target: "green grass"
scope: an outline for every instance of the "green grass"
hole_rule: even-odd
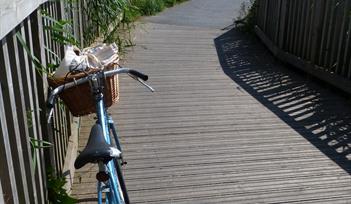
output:
[[[133,21],[137,18],[141,16],[149,16],[154,15],[162,11],[166,8],[171,7],[179,3],[186,1],[187,0],[130,0],[130,7],[126,10],[125,15],[128,21]]]

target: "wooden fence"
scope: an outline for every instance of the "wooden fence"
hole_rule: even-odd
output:
[[[0,179],[0,203],[47,203],[47,188],[46,177],[47,169],[51,166],[58,175],[63,174],[64,165],[69,142],[73,129],[77,125],[72,125],[73,118],[63,104],[58,104],[55,108],[54,120],[51,126],[46,123],[46,107],[45,103],[48,92],[45,72],[38,71],[30,56],[36,56],[44,66],[53,61],[55,55],[62,58],[64,48],[53,40],[50,32],[43,28],[53,23],[42,17],[43,11],[56,19],[72,19],[72,32],[82,43],[83,41],[81,1],[72,1],[64,3],[60,1],[51,1],[43,4],[35,10],[3,38],[1,39],[0,56]],[[42,148],[38,141],[48,141],[54,145],[49,148]],[[27,52],[20,39],[24,41],[28,48]],[[64,9],[68,6],[75,9]]]
[[[291,64],[351,94],[351,31],[351,0],[258,0],[257,19],[256,33],[274,54],[276,56],[282,60]]]

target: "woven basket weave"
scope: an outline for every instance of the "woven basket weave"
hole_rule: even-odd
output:
[[[97,112],[96,111],[95,102],[93,97],[89,83],[88,82],[83,84],[67,89],[60,94],[60,97],[64,102],[70,111],[74,116],[81,116]],[[117,102],[119,98],[119,92],[118,75],[106,78],[104,90],[104,97],[105,107],[109,107],[113,104]],[[83,72],[72,74],[70,74],[64,78],[56,79],[48,77],[48,82],[51,87],[57,87],[65,83],[73,81],[86,76],[89,74],[94,73],[100,71],[100,69],[92,68],[87,72],[83,73]],[[110,70],[118,67],[116,64],[107,66],[104,70]]]

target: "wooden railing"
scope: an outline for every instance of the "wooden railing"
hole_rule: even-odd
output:
[[[273,53],[276,56],[282,60],[291,64],[351,94],[351,35],[351,18],[350,14],[351,6],[351,0],[262,0],[258,0],[257,20],[256,33]]]
[[[71,19],[73,23],[72,32],[79,41],[83,42],[81,1],[73,1],[69,4],[61,1],[54,1],[44,3],[1,39],[0,56],[0,179],[0,203],[47,203],[47,192],[46,174],[49,167],[53,168],[57,175],[65,174],[64,170],[66,154],[69,147],[69,141],[72,134],[77,125],[73,125],[73,118],[63,104],[59,103],[55,108],[54,122],[49,126],[46,121],[46,107],[45,102],[47,97],[48,89],[45,72],[40,72],[33,62],[32,56],[36,57],[44,67],[52,62],[54,53],[62,59],[63,53],[63,46],[55,42],[49,32],[44,30],[44,26],[48,26],[51,22],[42,18],[42,11],[44,10],[56,19]],[[43,147],[43,141],[51,143],[52,147]],[[69,11],[64,6],[73,6],[76,8]],[[28,48],[27,51],[20,39],[24,41]]]

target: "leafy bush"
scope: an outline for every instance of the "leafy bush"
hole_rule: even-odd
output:
[[[134,19],[140,16],[147,16],[154,15],[159,12],[160,12],[166,8],[169,7],[171,7],[179,3],[186,1],[187,0],[130,0],[131,4],[134,8],[129,11],[127,15],[128,15]]]
[[[241,31],[251,33],[254,31],[254,27],[256,23],[257,12],[258,2],[257,0],[251,0],[247,3],[248,2],[243,2],[240,9],[239,14],[234,22],[235,24]]]
[[[138,8],[141,15],[153,15],[161,11],[165,8],[165,5],[163,0],[134,0],[136,1],[132,1],[132,5],[133,4]]]
[[[133,45],[129,35],[128,34],[133,26],[132,23],[139,17],[153,15],[163,10],[167,7],[173,6],[177,3],[182,2],[187,0],[86,0],[86,3],[84,7],[85,12],[89,20],[87,30],[91,31],[84,33],[85,44],[89,44],[95,40],[97,34],[101,37],[104,42],[116,42],[121,49],[125,47]]]
[[[174,6],[179,3],[181,3],[186,1],[188,0],[163,0],[166,6],[166,7],[170,7]]]
[[[104,41],[111,38],[111,30],[113,30],[120,26],[122,15],[123,17],[123,12],[129,5],[128,0],[87,0],[84,9],[86,16],[87,14],[87,19],[91,22],[88,26],[87,30],[92,31],[84,33],[87,40],[86,44],[90,44],[95,39],[96,35],[95,29],[98,28],[98,34],[102,37]]]
[[[65,178],[63,176],[59,177],[60,176],[55,176],[55,174],[52,168],[48,168],[47,173],[47,186],[48,190],[49,204],[73,204],[77,202],[77,200],[68,195],[64,186],[66,182]]]

